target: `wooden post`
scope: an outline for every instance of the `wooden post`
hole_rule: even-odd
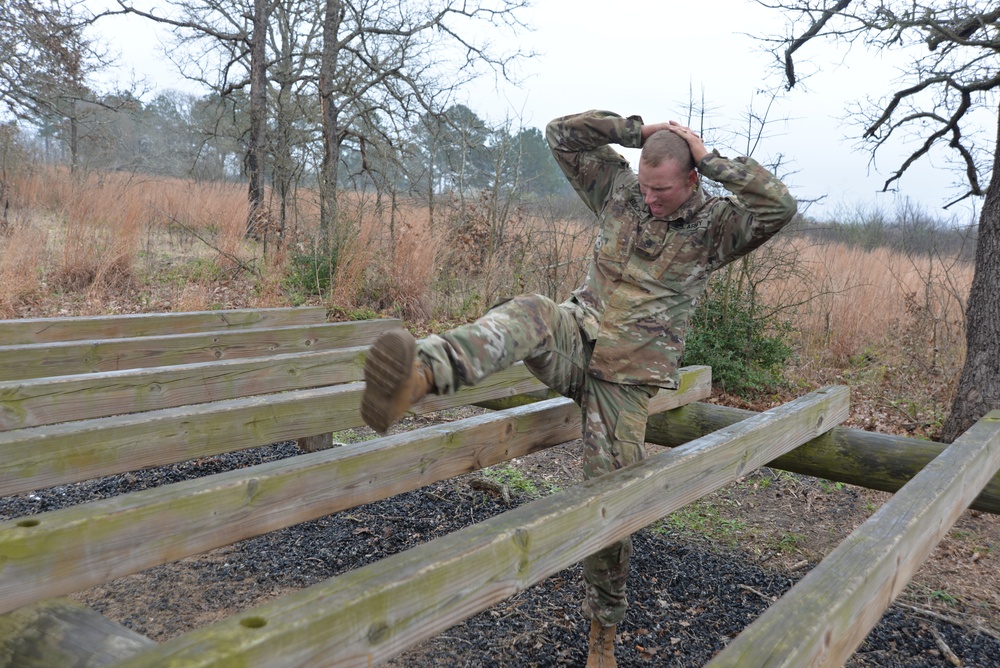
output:
[[[286,353],[325,350],[370,344],[380,332],[398,326],[397,320],[377,320],[261,329],[167,335],[23,345],[0,346],[0,380],[21,380],[44,377],[162,366],[240,358],[265,357]]]
[[[849,392],[847,387],[825,389],[678,448],[658,454],[636,464],[519,507],[501,515],[314,586],[206,628],[191,632],[123,662],[119,668],[149,668],[158,666],[281,665],[285,667],[370,666],[444,630],[694,500],[734,480],[847,418]]]
[[[359,409],[363,383],[348,384],[254,396],[174,408],[0,432],[0,496],[264,445],[362,426]],[[488,399],[510,396],[539,389],[543,385],[520,364],[494,375],[476,386],[449,396],[430,396],[413,407],[413,412],[419,414]]]
[[[558,399],[505,412],[484,415],[375,440],[201,478],[0,523],[0,613],[42,598],[66,594],[148,568],[352,507],[382,499],[580,437],[580,409],[568,399]],[[691,381],[687,392],[675,392],[669,403],[697,400],[707,383]],[[701,367],[684,375],[709,376],[708,367]]]
[[[995,410],[980,420],[921,471],[807,575],[708,664],[712,668],[842,666],[941,539],[1000,466],[1000,410]]]
[[[933,441],[837,427],[797,449],[770,462],[768,466],[788,471],[883,491],[896,492],[928,463],[944,451],[947,446]],[[648,442],[674,447],[753,416],[756,412],[703,403],[691,403],[677,410],[650,416],[646,436]],[[1000,474],[996,474],[969,508],[1000,515]]]
[[[0,320],[0,345],[38,344],[65,341],[119,338],[241,329],[318,324],[326,321],[326,309],[321,307],[296,307],[290,308],[238,309],[203,311],[136,314],[112,316],[59,317]]]
[[[95,611],[71,599],[60,598],[38,602],[0,616],[0,665],[12,668],[97,668],[114,664],[156,645],[154,641],[104,617]]]

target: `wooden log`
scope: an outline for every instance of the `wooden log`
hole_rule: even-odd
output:
[[[343,447],[179,483],[0,523],[0,612],[36,600],[69,593],[168,562],[365,503],[369,503],[578,438],[580,434],[580,409],[569,399],[557,399],[504,412],[488,414]],[[683,371],[690,379],[681,391],[667,392],[653,405],[664,408],[701,398],[710,372],[706,366]]]
[[[61,598],[38,602],[0,616],[0,665],[12,668],[96,668],[113,665],[157,644],[153,641],[104,617],[95,611],[71,599]]]
[[[792,472],[894,493],[945,449],[945,444],[926,440],[838,427],[772,462],[768,466]],[[646,438],[648,442],[673,447],[753,416],[756,412],[702,403],[691,403],[678,410],[651,416],[647,426]],[[1000,473],[986,485],[970,508],[1000,515]]]
[[[368,345],[341,349],[159,367],[0,382],[0,431],[197,404],[226,399],[360,381]]]
[[[211,626],[192,632],[124,661],[119,668],[166,666],[270,665],[295,666],[371,666],[546,578],[607,544],[620,539],[806,441],[847,417],[849,392],[845,387],[827,388],[673,450],[520,507],[493,518],[264,605]]]
[[[326,319],[326,309],[322,307],[295,307],[290,308],[235,309],[206,311],[135,314],[110,316],[62,317],[0,320],[0,345],[13,345],[47,343],[65,341],[118,338],[204,332],[209,331],[306,325],[323,323]]]
[[[692,365],[681,369],[679,373],[677,391],[660,390],[650,401],[648,412],[652,415],[667,411],[692,403],[687,397],[696,396],[703,399],[711,396],[711,366]],[[503,410],[559,397],[557,392],[544,388],[533,392],[475,402],[476,406],[496,410]]]
[[[21,380],[44,377],[213,361],[224,359],[262,357],[285,353],[335,349],[368,344],[383,331],[400,326],[398,319],[379,320],[231,331],[25,345],[0,346],[0,380]]]
[[[1000,469],[1000,409],[989,413],[910,480],[893,497],[837,547],[812,571],[754,622],[707,665],[714,668],[842,666],[882,617],[883,613],[990,478]]]
[[[0,432],[0,496],[120,473],[362,426],[359,410],[363,382],[293,391],[125,415],[99,418]],[[494,375],[476,387],[466,388],[448,397],[429,397],[412,408],[415,414],[465,405],[473,402],[538,390],[543,386],[520,365]]]

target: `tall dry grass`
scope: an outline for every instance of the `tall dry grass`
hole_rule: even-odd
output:
[[[838,364],[874,348],[886,348],[906,344],[913,348],[923,348],[932,356],[947,351],[960,358],[964,344],[964,310],[973,272],[973,266],[953,259],[931,255],[910,255],[882,247],[868,251],[840,244],[816,244],[800,238],[776,240],[772,243],[783,244],[805,271],[801,274],[787,273],[763,284],[765,297],[774,302],[797,304],[792,321],[800,349],[807,355],[830,355]]]
[[[11,203],[18,221],[6,246],[24,254],[23,240],[32,228],[43,236],[52,260],[34,273],[43,274],[48,288],[86,294],[87,310],[97,313],[108,311],[116,296],[137,289],[137,280],[164,257],[188,254],[210,257],[229,269],[247,264],[256,252],[243,238],[247,209],[245,187],[238,184],[198,183],[176,179],[156,178],[124,173],[72,173],[59,167],[20,171],[11,178]],[[23,279],[18,283],[6,279],[0,287],[0,299],[9,311],[24,294]],[[183,298],[185,304],[196,304],[204,299]],[[147,260],[141,267],[140,258]]]
[[[219,281],[252,283],[247,302],[262,306],[286,303],[286,258],[292,254],[309,252],[308,243],[316,237],[318,214],[314,193],[304,190],[293,205],[296,221],[281,249],[272,247],[265,258],[261,244],[245,240],[246,192],[243,184],[205,183],[114,174],[73,175],[62,169],[35,169],[16,175],[10,182],[14,224],[0,243],[0,310],[10,317],[19,303],[54,287],[85,292],[91,312],[113,312],[110,302],[139,281],[175,280],[169,308],[190,310],[229,305]],[[425,205],[411,200],[379,198],[363,193],[343,193],[339,213],[351,229],[324,302],[331,308],[374,310],[419,323],[462,320],[478,316],[497,299],[521,292],[539,292],[561,301],[582,281],[595,233],[591,224],[570,219],[558,207],[512,208],[503,224],[505,244],[495,250],[485,247],[497,223],[475,205],[440,202],[433,222]],[[760,287],[768,301],[778,304],[797,304],[791,316],[799,350],[806,356],[825,357],[838,365],[871,349],[904,343],[936,355],[962,356],[964,303],[972,277],[972,266],[941,257],[908,255],[882,248],[867,252],[841,244],[818,244],[799,237],[770,242],[795,269],[776,271]],[[196,260],[210,262],[217,270],[185,276],[187,264]]]
[[[0,236],[0,318],[14,318],[17,314],[16,306],[21,302],[30,300],[41,292],[46,243],[45,234],[34,226],[19,224],[14,226],[9,234]]]

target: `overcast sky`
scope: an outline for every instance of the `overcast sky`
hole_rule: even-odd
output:
[[[493,79],[485,79],[470,89],[464,102],[479,115],[494,121],[514,117],[527,126],[543,127],[551,118],[596,107],[627,115],[640,114],[646,121],[685,120],[691,91],[699,102],[703,95],[709,112],[705,120],[707,142],[729,156],[747,152],[747,111],[764,114],[775,89],[783,92],[769,111],[767,135],[753,153],[764,164],[781,155],[786,181],[801,200],[827,196],[807,212],[818,218],[878,205],[892,212],[899,198],[907,198],[943,218],[957,215],[960,223],[970,222],[981,200],[971,199],[944,212],[941,207],[956,197],[956,173],[948,168],[944,152],[912,169],[896,186],[897,194],[879,192],[907,147],[880,154],[876,164],[858,142],[863,128],[849,117],[850,102],[884,94],[908,60],[888,54],[865,53],[859,46],[846,56],[816,42],[798,52],[800,72],[815,71],[804,87],[784,94],[773,56],[752,35],[784,33],[784,17],[749,0],[701,0],[693,3],[670,0],[640,0],[611,3],[592,0],[538,0],[523,18],[534,29],[517,35],[522,46],[539,54],[521,65],[521,85],[497,87]],[[157,30],[136,20],[107,21],[105,30],[125,60],[159,88],[186,88],[163,57]],[[623,151],[634,162],[636,153]]]

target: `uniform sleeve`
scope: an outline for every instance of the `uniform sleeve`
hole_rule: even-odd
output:
[[[636,116],[625,118],[611,112],[595,110],[556,119],[549,123],[546,129],[546,139],[558,164],[576,191],[591,210],[598,214],[603,208],[619,179],[626,174],[631,175],[631,170],[626,159],[608,145],[615,144],[629,148],[640,148],[642,119]]]
[[[714,199],[708,207],[710,242],[713,246],[711,269],[716,269],[756,249],[791,221],[797,212],[797,203],[783,183],[751,158],[742,157],[731,160],[713,152],[700,161],[698,169],[704,176],[718,182],[735,196]]]

